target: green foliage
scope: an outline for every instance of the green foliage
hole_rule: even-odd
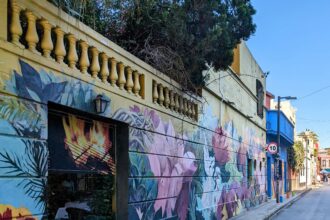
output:
[[[319,149],[315,148],[313,154],[314,157],[318,157],[318,150]]]
[[[114,219],[109,217],[113,215],[112,208],[112,197],[114,194],[114,176],[110,175],[106,175],[101,178],[97,179],[96,183],[99,187],[99,189],[94,191],[89,205],[90,205],[93,211],[96,215],[107,216],[105,219]]]
[[[294,170],[292,171],[296,171],[302,168],[303,166],[305,154],[303,145],[301,141],[298,141],[294,143],[293,147],[288,148],[288,160],[290,167]]]
[[[18,177],[25,177],[19,182],[18,186],[22,188],[25,194],[31,198],[36,202],[36,207],[44,207],[44,203],[46,202],[46,177],[48,169],[48,165],[47,161],[48,157],[48,153],[46,149],[45,143],[37,141],[25,140],[22,139],[22,141],[26,147],[25,150],[26,159],[24,159],[15,154],[10,154],[7,152],[0,152],[0,161],[3,164],[0,169],[7,169],[6,174],[11,175]]]
[[[68,11],[77,11],[84,12],[79,16],[82,21],[124,48],[161,71],[169,75],[188,87],[193,85],[202,86],[208,76],[202,75],[202,71],[207,69],[207,63],[216,70],[223,70],[230,66],[233,60],[233,48],[242,40],[247,40],[256,29],[252,19],[255,11],[249,0],[226,0],[222,1],[216,0],[171,0],[110,0],[82,1],[80,5],[74,4],[77,0],[50,0]],[[83,4],[84,10],[80,10]]]
[[[36,127],[40,121],[40,115],[38,112],[34,111],[33,104],[28,103],[24,103],[15,98],[1,98],[0,101],[0,118],[6,120],[12,124],[19,121],[28,120],[29,124],[30,125],[32,129],[37,129]]]

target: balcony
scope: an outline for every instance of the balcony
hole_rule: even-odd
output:
[[[294,126],[281,110],[280,115],[280,129],[281,143],[289,146],[293,144],[294,142]],[[266,122],[267,134],[270,138],[272,140],[276,140],[277,130],[277,110],[268,110],[266,116]]]

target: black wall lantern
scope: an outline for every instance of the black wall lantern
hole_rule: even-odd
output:
[[[97,114],[104,113],[108,105],[109,101],[110,100],[105,99],[102,95],[98,94],[100,95],[97,95],[95,99],[94,98],[95,111]]]

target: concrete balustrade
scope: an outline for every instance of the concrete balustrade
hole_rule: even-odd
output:
[[[132,76],[132,72],[133,72],[131,68],[132,67],[127,67],[126,70],[126,91],[127,89],[128,93],[132,93],[132,90],[134,85]]]
[[[109,76],[108,57],[105,52],[104,54],[104,52],[100,54],[102,63],[100,74],[102,82],[107,83],[109,82],[107,80]]]
[[[118,79],[117,68],[117,61],[113,58],[110,59],[111,66],[111,70],[109,78],[111,86],[115,87]]]
[[[185,116],[193,120],[197,120],[198,118],[197,112],[198,104],[184,97],[184,95],[181,95],[173,90],[170,89],[170,87],[165,87],[162,83],[158,83],[155,79],[152,83],[152,100],[154,104],[158,104],[160,106]]]
[[[81,55],[79,60],[79,64],[81,73],[86,74],[87,74],[87,70],[90,65],[88,53],[88,44],[84,41],[80,41]]]
[[[11,5],[10,3],[11,9],[11,18],[10,29],[9,29],[11,36],[11,42],[17,46],[21,47],[19,48],[24,48],[24,46],[20,43],[20,39],[23,32],[23,31],[20,20],[20,13],[22,9],[17,3],[16,1],[11,1]]]
[[[136,96],[140,96],[140,94],[139,94],[141,89],[140,82],[140,74],[136,71],[134,71],[133,74],[134,80],[134,84],[133,91]]]
[[[145,79],[140,77],[142,74],[137,70],[131,68],[126,65],[124,59],[123,61],[111,56],[113,52],[110,48],[99,48],[96,46],[99,42],[90,40],[86,41],[84,30],[79,30],[79,28],[68,28],[70,24],[61,25],[62,23],[53,20],[53,15],[49,14],[50,22],[47,18],[45,10],[38,11],[28,2],[20,0],[11,0],[9,5],[10,13],[8,13],[10,23],[8,29],[10,36],[10,41],[21,49],[26,47],[21,43],[23,38],[29,51],[39,54],[41,52],[45,58],[52,59],[51,54],[54,54],[55,61],[61,64],[65,64],[64,60],[69,68],[76,69],[78,63],[80,73],[87,77],[91,75],[91,78],[99,80],[109,86],[125,90],[130,94],[145,99],[140,93],[146,89],[140,87],[145,85],[140,81]],[[26,31],[22,29],[21,12],[27,20]],[[42,32],[39,37],[37,30],[38,23],[42,28]],[[37,5],[42,3],[35,0],[31,1]],[[39,52],[37,46],[41,39],[40,46]],[[54,33],[55,39],[52,38],[52,32]],[[78,57],[78,50],[80,51]]]
[[[99,70],[100,72],[99,56],[99,52],[97,48],[95,47],[91,47],[90,49],[92,57],[91,66],[90,65],[91,74],[92,78],[95,78],[95,80],[98,76]]]
[[[37,18],[31,11],[27,10],[26,9],[25,14],[27,21],[27,29],[25,37],[25,39],[28,45],[28,49],[33,52],[37,52],[36,49],[36,44],[38,43],[39,39],[36,27],[36,22]]]
[[[40,22],[43,28],[43,34],[41,42],[41,47],[43,51],[43,56],[47,58],[50,58],[51,51],[52,51],[54,47],[51,37],[51,32],[52,26],[47,20],[43,19]]]
[[[64,44],[64,34],[65,34],[60,27],[56,27],[54,30],[55,34],[56,32],[56,37],[55,52],[56,60],[58,63],[62,63],[66,54],[66,50]]]
[[[56,62],[62,67],[66,66],[76,73],[82,78],[92,83],[100,83],[112,90],[124,96],[131,96],[144,100],[146,96],[150,98],[146,101],[155,105],[155,108],[162,108],[172,114],[183,115],[190,119],[197,120],[198,104],[198,99],[189,97],[183,93],[179,84],[171,81],[166,75],[158,76],[158,72],[147,64],[123,50],[119,49],[117,45],[99,35],[88,27],[63,12],[54,12],[57,10],[46,9],[55,7],[44,0],[40,1],[34,0],[27,1],[21,0],[11,0],[8,9],[9,10],[8,39],[12,44],[22,49],[26,48],[30,51],[51,62]],[[26,19],[26,25],[22,25],[21,17]],[[145,80],[149,83],[146,88]],[[69,71],[67,74],[74,74]]]
[[[69,43],[69,49],[67,59],[68,59],[68,63],[70,68],[76,68],[77,60],[78,62],[78,57],[76,47],[76,39],[73,34],[68,34],[67,38]]]
[[[119,89],[123,90],[126,83],[126,79],[125,74],[124,64],[121,62],[119,63],[118,63],[117,67],[118,79],[118,83]]]

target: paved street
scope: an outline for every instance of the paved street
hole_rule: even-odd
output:
[[[284,209],[276,216],[271,219],[275,220],[290,219],[309,220],[313,219],[314,220],[318,220],[329,219],[329,215],[330,193],[330,185],[327,184],[322,187],[318,189],[314,189],[306,194],[305,196],[300,199],[292,205]]]

